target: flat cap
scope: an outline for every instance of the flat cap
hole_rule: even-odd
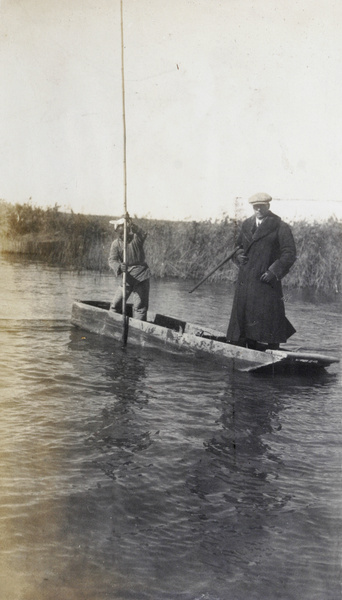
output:
[[[272,199],[272,198],[269,194],[265,193],[258,193],[256,194],[255,194],[249,198],[249,203],[252,204],[258,204],[269,203]]]
[[[114,229],[116,230],[118,226],[123,225],[125,222],[125,218],[119,218],[121,219],[113,220],[109,221],[110,224],[114,225]]]

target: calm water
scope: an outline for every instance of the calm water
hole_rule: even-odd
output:
[[[1,260],[1,393],[0,450],[1,493],[0,500],[0,598],[4,600],[334,600],[340,599],[341,525],[340,426],[341,377],[338,365],[314,379],[256,376],[238,373],[213,363],[130,347],[124,350],[113,342],[69,327],[71,304],[74,298],[109,300],[115,284],[111,276],[77,275],[34,264]],[[152,282],[151,309],[225,330],[233,297],[226,286],[204,286],[189,296],[191,284],[182,282]],[[336,302],[317,305],[292,299],[286,312],[298,331],[290,345],[341,355],[341,306]]]

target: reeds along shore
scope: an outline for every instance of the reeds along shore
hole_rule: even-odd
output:
[[[109,271],[108,258],[110,245],[114,237],[114,231],[109,223],[110,217],[101,217],[62,213],[57,206],[45,210],[28,204],[13,206],[1,201],[0,206],[1,227],[0,232],[1,252],[6,253],[18,253],[59,266],[79,270]],[[240,223],[232,218],[227,217],[220,221],[186,222],[159,221],[147,219],[135,219],[136,223],[148,233],[145,245],[146,256],[153,276],[198,280],[223,260],[233,248]],[[341,252],[342,246],[342,222],[331,218],[323,223],[291,222],[297,248],[297,261],[283,282],[289,288],[307,288],[327,294],[340,293],[342,285]],[[209,279],[216,282],[235,281],[237,270],[230,260]]]

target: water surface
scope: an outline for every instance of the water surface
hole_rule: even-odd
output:
[[[254,376],[240,373],[216,363],[127,346],[124,350],[114,342],[70,327],[71,302],[76,298],[108,300],[115,286],[112,277],[89,274],[78,275],[26,262],[1,260],[1,311],[0,532],[1,546],[0,589],[5,600],[335,600],[340,597],[341,480],[340,475],[340,368],[336,364],[315,378]],[[190,283],[152,281],[151,309],[226,330],[233,294],[226,286],[204,286],[189,296]],[[341,312],[338,300],[319,305],[288,298],[287,315],[298,330],[290,345],[341,355]]]

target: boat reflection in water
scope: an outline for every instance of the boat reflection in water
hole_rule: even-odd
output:
[[[0,260],[5,285],[0,288],[3,311],[0,330],[2,344],[0,446],[1,502],[0,534],[1,538],[0,585],[3,598],[97,600],[129,598],[133,600],[260,600],[320,600],[340,597],[340,418],[341,378],[338,364],[301,375],[238,372],[233,359],[220,360],[204,352],[184,352],[161,343],[150,349],[147,336],[142,347],[129,336],[127,347],[114,339],[70,325],[70,310],[75,297],[109,299],[113,279],[89,273],[77,274],[32,263]],[[195,301],[189,298],[186,282],[151,280],[151,308],[171,315],[175,306],[180,320],[213,324],[218,331],[226,328],[232,297],[225,286],[203,286]],[[323,306],[293,301],[286,311],[296,326],[295,344],[334,356],[341,355],[340,308],[336,301]]]

